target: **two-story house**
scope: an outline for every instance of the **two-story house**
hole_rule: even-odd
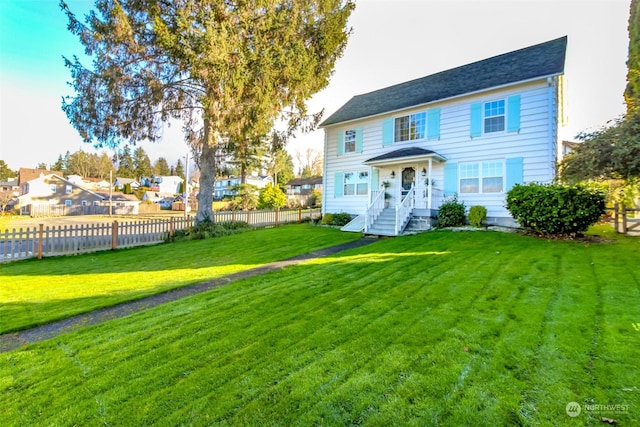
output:
[[[558,150],[557,135],[561,78],[564,72],[567,37],[553,40],[354,97],[324,121],[321,125],[325,132],[323,213],[346,212],[357,217],[348,229],[372,234],[399,235],[412,218],[432,218],[445,197],[455,196],[467,206],[482,205],[488,209],[488,224],[515,224],[505,207],[505,194],[516,182],[550,182],[554,177]]]

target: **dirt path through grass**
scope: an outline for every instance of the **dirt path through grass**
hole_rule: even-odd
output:
[[[357,240],[318,250],[279,261],[273,262],[254,268],[211,280],[188,286],[136,300],[93,311],[17,332],[0,335],[0,353],[13,350],[27,344],[39,342],[88,326],[127,316],[166,303],[174,301],[228,284],[238,280],[263,274],[272,271],[299,264],[304,261],[328,256],[342,251],[367,245],[378,240],[373,238],[364,238]]]

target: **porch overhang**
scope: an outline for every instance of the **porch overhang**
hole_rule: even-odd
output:
[[[417,147],[408,147],[389,152],[364,161],[363,164],[377,167],[404,164],[412,164],[430,160],[440,162],[446,161],[446,158],[433,151]]]

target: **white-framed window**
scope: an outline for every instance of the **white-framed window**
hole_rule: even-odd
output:
[[[67,194],[71,194],[72,192],[72,185],[67,184],[65,189],[65,193]]]
[[[72,201],[68,199],[67,198],[64,202],[65,206],[70,206],[72,205]]]
[[[426,111],[405,116],[395,118],[394,125],[394,141],[397,142],[417,140],[426,138]]]
[[[85,200],[84,199],[81,203],[83,207],[86,207],[88,204],[89,203]]]
[[[57,185],[54,183],[49,184],[51,193],[55,193],[57,190]]]
[[[504,189],[504,161],[499,160],[490,161],[471,163],[463,163],[459,165],[459,183],[460,193],[473,194],[496,193],[501,193]]]
[[[504,162],[500,161],[482,162],[482,193],[499,193],[503,191],[504,185]]]
[[[351,153],[355,152],[356,148],[356,129],[353,129],[345,131],[344,138],[344,153]]]
[[[100,204],[100,202],[98,201],[93,201],[93,206],[99,206]]]
[[[369,171],[358,171],[356,172],[348,172],[344,174],[344,196],[363,195],[368,195],[369,175]]]
[[[484,133],[501,132],[505,130],[505,99],[500,100],[496,100],[484,103],[483,113],[484,112]]]

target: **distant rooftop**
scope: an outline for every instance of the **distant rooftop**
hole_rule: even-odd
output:
[[[514,83],[563,74],[564,70],[567,36],[493,57],[372,92],[355,96],[334,113],[321,123],[321,127],[420,105],[465,94]]]

